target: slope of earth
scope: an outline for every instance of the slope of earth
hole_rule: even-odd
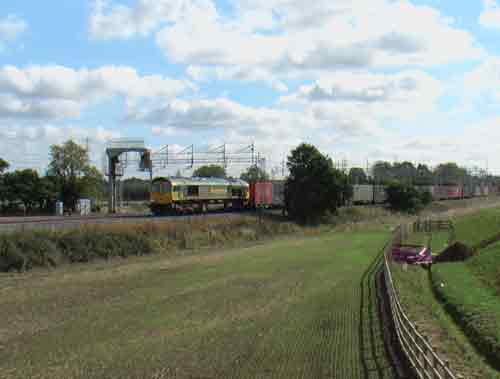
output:
[[[374,280],[367,280],[376,257],[388,236],[387,232],[364,229],[339,233],[326,233],[316,237],[281,240],[243,249],[205,252],[178,258],[157,256],[143,257],[129,261],[68,266],[54,271],[36,271],[20,275],[0,274],[0,370],[3,378],[183,378],[328,377],[357,379],[398,377],[389,353],[382,342],[383,329],[376,311],[378,305],[372,286]]]

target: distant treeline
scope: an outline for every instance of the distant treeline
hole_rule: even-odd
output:
[[[451,162],[441,164],[432,169],[423,163],[416,166],[411,162],[392,163],[385,161],[378,161],[372,168],[371,172],[367,173],[364,169],[355,167],[350,169],[349,174],[350,184],[389,184],[396,181],[401,183],[417,185],[455,185],[484,183],[491,184],[500,184],[500,177],[489,175],[486,171],[478,169],[472,172]]]

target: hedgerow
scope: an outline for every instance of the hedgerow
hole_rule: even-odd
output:
[[[181,250],[228,245],[243,241],[252,241],[278,234],[289,233],[297,229],[293,224],[269,220],[258,221],[251,217],[223,217],[219,218],[184,220],[165,222],[153,222],[133,224],[114,224],[86,227],[74,230],[52,231],[31,231],[0,235],[0,271],[24,271],[36,267],[52,267],[67,263],[84,263],[99,259],[145,255],[157,253],[167,253]]]

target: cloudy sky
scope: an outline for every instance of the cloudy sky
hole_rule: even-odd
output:
[[[83,143],[88,138],[96,163],[105,140],[116,137],[143,138],[149,146],[178,145],[254,144],[268,159],[268,167],[278,163],[293,146],[303,141],[312,142],[335,159],[347,159],[349,165],[364,165],[379,159],[419,161],[430,164],[453,160],[467,166],[479,165],[500,174],[500,4],[493,0],[401,0],[70,0],[15,0],[0,3],[0,154],[20,168],[46,161],[50,144],[72,137]]]

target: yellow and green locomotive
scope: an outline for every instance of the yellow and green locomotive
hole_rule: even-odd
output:
[[[177,213],[193,212],[198,211],[204,213],[211,207],[240,209],[248,205],[249,199],[249,185],[244,181],[237,179],[201,178],[174,178],[158,177],[152,180],[152,188],[150,202],[150,206],[151,210],[154,215],[163,215]]]

